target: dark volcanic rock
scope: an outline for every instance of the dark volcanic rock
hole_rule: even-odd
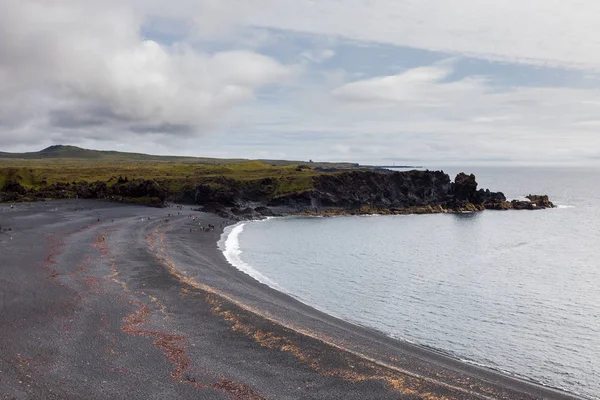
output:
[[[201,205],[212,203],[218,203],[227,206],[236,206],[236,194],[230,187],[222,186],[201,185],[197,187],[195,195],[195,203]]]
[[[433,207],[436,211],[440,208],[460,211],[475,211],[493,207],[496,203],[499,209],[506,200],[504,194],[481,189],[478,191],[475,176],[462,173],[458,174],[454,183],[450,179],[443,171],[415,171],[391,172],[356,171],[315,177],[314,190],[301,193],[297,193],[273,199],[269,205],[292,207],[298,209],[316,211],[333,208],[349,210],[355,210],[364,208],[374,210],[396,210]]]
[[[457,204],[475,203],[477,202],[476,195],[477,187],[478,185],[475,178],[475,174],[468,175],[464,173],[460,173],[455,177],[454,190],[454,199]]]
[[[484,204],[493,203],[491,204],[505,202],[507,197],[501,192],[492,192],[488,189],[484,190],[485,189],[480,189],[475,196],[475,202]]]
[[[27,192],[25,188],[20,183],[10,180],[12,181],[7,181],[3,187],[0,191],[0,201],[4,202],[15,201],[19,200],[20,197],[25,196]]]
[[[555,208],[554,204],[549,200],[547,195],[528,195],[526,198],[529,200],[522,200],[502,201],[486,202],[484,205],[486,209],[503,210],[511,209],[518,210],[534,210],[550,208]]]
[[[76,182],[76,194],[78,198],[86,199],[95,198],[95,193],[93,193],[88,182],[84,181],[80,181],[82,182]]]
[[[314,203],[313,196],[314,192],[310,191],[306,191],[304,192],[294,193],[272,199],[268,202],[267,206],[284,206],[294,208],[301,208],[310,207]]]
[[[486,209],[493,210],[506,210],[513,209],[512,203],[510,202],[503,201],[501,202],[488,202],[484,204],[484,208]]]
[[[322,175],[314,178],[314,190],[281,197],[273,200],[270,204],[297,207],[313,208],[330,207],[349,209],[358,209],[364,206],[375,208],[400,208],[445,204],[451,200],[452,184],[448,176],[440,171],[416,171],[385,173],[366,171],[355,171],[332,175]]]
[[[201,210],[208,213],[213,213],[218,215],[222,217],[223,218],[232,218],[233,214],[223,205],[218,203],[208,203],[202,206]]]
[[[273,193],[275,189],[275,180],[272,178],[265,178],[260,180],[254,181],[237,180],[221,177],[208,184],[198,185],[193,196],[195,204],[203,205],[216,202],[229,207],[246,207],[251,203],[259,203],[266,204]]]
[[[530,200],[531,203],[536,205],[537,208],[545,209],[546,208],[555,208],[554,204],[550,201],[547,195],[533,195],[529,194],[526,198]]]
[[[537,208],[535,204],[534,204],[529,201],[512,200],[511,203],[513,209],[518,210],[533,210]]]
[[[230,208],[218,203],[212,203],[204,204],[201,209],[202,211],[207,212],[214,213],[222,217],[236,220],[240,220],[261,219],[268,216],[281,216],[267,207],[261,206],[255,208],[247,207],[243,209],[238,207],[232,207]]]
[[[2,189],[4,192],[9,193],[14,193],[20,195],[25,195],[26,193],[26,189],[20,183],[10,180],[12,181],[7,181]]]
[[[29,201],[34,200],[78,198],[85,199],[110,199],[124,202],[148,205],[158,207],[162,207],[167,196],[167,191],[159,185],[156,181],[140,179],[131,181],[120,178],[114,185],[110,186],[105,182],[101,181],[92,182],[82,181],[69,183],[67,182],[59,182],[37,188],[26,189],[17,182],[8,182],[4,187],[5,192],[0,197],[1,201]]]
[[[275,216],[279,216],[280,215],[274,212],[270,209],[268,207],[260,206],[261,207],[257,207],[253,210],[257,213],[262,216],[269,217]]]
[[[163,201],[166,199],[167,191],[163,188],[154,180],[147,180],[141,179],[121,182],[121,178],[119,181],[108,190],[105,183],[103,187],[97,187],[97,192],[99,196],[103,193],[107,193],[113,196],[119,196],[133,198],[139,198],[143,197],[152,198],[157,198]]]
[[[503,193],[479,189],[474,175],[458,174],[454,182],[442,171],[391,171],[357,170],[313,176],[311,181],[302,181],[301,186],[304,190],[294,189],[296,183],[288,177],[271,177],[260,179],[234,179],[223,177],[211,177],[205,184],[195,185],[191,182],[174,193],[154,180],[138,179],[130,180],[126,177],[112,177],[108,183],[103,181],[44,184],[36,189],[27,189],[14,180],[5,183],[0,197],[1,201],[14,201],[39,200],[77,197],[85,199],[106,199],[153,206],[163,206],[166,199],[180,203],[199,204],[206,212],[213,212],[225,217],[235,219],[251,219],[277,215],[269,207],[281,207],[285,210],[313,213],[333,212],[364,213],[427,213],[453,211],[476,211],[484,209],[539,209],[553,206],[546,196],[528,196],[530,201],[522,202],[517,201],[507,202]]]

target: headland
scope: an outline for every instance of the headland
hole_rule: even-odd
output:
[[[554,207],[546,195],[529,195],[526,201],[516,200],[508,201],[503,193],[478,188],[475,176],[461,173],[452,180],[444,171],[417,170],[395,171],[349,163],[321,163],[274,160],[225,160],[194,158],[148,156],[136,154],[87,150],[69,146],[54,146],[36,153],[0,154],[0,202],[23,202],[56,199],[107,199],[119,202],[161,207],[168,203],[196,205],[207,211],[234,218],[247,219],[284,214],[311,214],[328,215],[351,214],[391,214],[457,212],[473,212],[488,209],[500,210],[521,209],[533,210]]]

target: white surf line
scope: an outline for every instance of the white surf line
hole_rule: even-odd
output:
[[[231,227],[227,227],[224,231],[221,240],[219,240],[218,245],[227,260],[233,267],[255,279],[255,280],[279,291],[286,293],[287,291],[283,287],[267,277],[241,259],[242,251],[240,247],[239,236],[243,232],[245,225],[249,222],[241,222]],[[228,228],[232,228],[228,234],[227,233]]]

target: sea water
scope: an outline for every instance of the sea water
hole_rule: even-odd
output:
[[[521,198],[529,194],[548,194],[559,208],[548,210],[526,211],[488,211],[470,214],[458,214],[316,218],[279,218],[239,224],[227,230],[222,246],[226,256],[232,264],[258,280],[321,310],[351,322],[374,328],[392,337],[435,348],[459,359],[594,399],[600,399],[600,185],[600,169],[499,168],[471,168],[465,172],[474,172],[481,187],[504,191],[508,198]],[[459,170],[445,169],[454,176]]]

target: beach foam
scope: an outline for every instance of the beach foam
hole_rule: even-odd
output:
[[[241,222],[232,226],[226,227],[218,243],[218,247],[223,253],[228,262],[234,267],[262,283],[270,287],[283,292],[287,291],[275,282],[265,276],[241,259],[242,251],[240,247],[239,237],[243,231],[247,222]]]

